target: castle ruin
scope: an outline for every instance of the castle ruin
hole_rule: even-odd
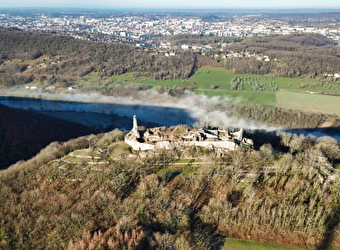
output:
[[[162,127],[149,128],[144,131],[138,131],[138,125],[136,116],[134,114],[133,119],[133,125],[132,129],[125,137],[125,142],[132,147],[133,150],[144,150],[167,149],[172,149],[178,146],[186,147],[187,146],[197,146],[211,148],[230,150],[237,150],[242,146],[253,147],[253,140],[243,137],[243,131],[242,127],[239,131],[232,133],[223,129],[194,128],[190,129],[184,126],[178,126],[170,128]]]

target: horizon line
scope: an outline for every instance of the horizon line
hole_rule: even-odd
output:
[[[68,10],[66,9],[79,10],[91,10],[95,11],[97,10],[104,11],[125,10],[132,11],[130,10],[153,11],[162,11],[166,12],[173,11],[183,12],[188,11],[216,11],[220,12],[229,11],[243,11],[241,10],[248,11],[296,11],[303,10],[304,12],[308,11],[335,12],[340,12],[340,7],[291,7],[293,8],[285,7],[234,7],[230,8],[224,7],[211,7],[213,8],[199,7],[194,8],[190,7],[181,7],[183,8],[175,7],[125,7],[119,6],[115,7],[111,6],[103,6],[95,7],[87,6],[89,7],[59,6],[41,6],[39,7],[25,6],[23,7],[0,7],[0,10],[10,10],[14,9],[21,10],[34,10],[45,9],[45,10],[49,9],[54,10],[61,9]]]

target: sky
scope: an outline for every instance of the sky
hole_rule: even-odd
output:
[[[211,1],[207,0],[173,0],[169,1],[155,0],[0,0],[0,8],[25,7],[70,7],[93,8],[108,8],[112,9],[119,8],[155,8],[160,9],[164,8],[181,9],[187,8],[194,9],[206,8],[211,9],[231,9],[235,8],[256,9],[270,9],[293,8],[319,8],[330,9],[335,8],[340,9],[340,0],[286,0],[282,1],[270,0],[215,0]]]

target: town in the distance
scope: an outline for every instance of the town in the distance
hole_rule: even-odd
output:
[[[36,31],[73,36],[79,39],[94,41],[129,43],[142,48],[148,47],[155,49],[190,49],[200,52],[214,48],[222,48],[228,46],[228,40],[219,40],[219,43],[200,46],[184,43],[173,44],[166,39],[168,36],[179,35],[188,35],[213,37],[236,38],[262,36],[274,36],[298,33],[311,33],[320,34],[334,40],[340,40],[340,20],[337,12],[320,10],[313,10],[309,13],[305,10],[300,10],[302,14],[297,9],[292,12],[278,12],[274,10],[253,10],[227,10],[215,11],[211,10],[163,11],[145,11],[139,10],[132,11],[124,10],[116,11],[105,10],[49,9],[0,9],[0,27],[15,28],[30,31]]]

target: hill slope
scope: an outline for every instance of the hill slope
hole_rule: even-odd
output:
[[[102,43],[79,40],[71,37],[23,31],[15,29],[8,29],[0,28],[0,78],[2,86],[8,87],[37,80],[45,81],[47,78],[50,84],[66,84],[92,72],[96,73],[99,77],[109,77],[113,75],[118,75],[127,72],[137,72],[141,75],[167,79],[180,78],[187,78],[196,68],[196,57],[194,53],[190,52],[178,52],[174,57],[156,56],[148,51],[139,50],[130,45]]]
[[[196,147],[178,148],[172,151],[132,152],[123,141],[123,133],[116,130],[109,133],[82,137],[61,144],[52,143],[29,161],[19,163],[0,173],[0,219],[0,249],[168,249],[171,244],[175,249],[196,250],[220,249],[226,237],[255,240],[304,247],[310,249],[326,249],[331,246],[340,247],[340,220],[338,215],[340,206],[338,171],[332,168],[331,160],[336,152],[340,159],[340,147],[327,137],[314,142],[302,137],[281,137],[289,145],[289,153],[274,153],[269,145],[263,147],[258,151],[243,150],[222,152]]]

